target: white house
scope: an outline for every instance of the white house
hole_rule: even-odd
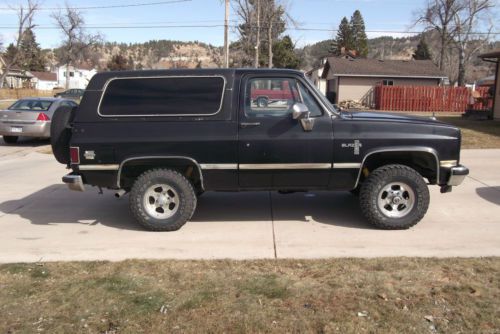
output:
[[[326,61],[328,59],[324,58],[321,61],[320,66],[319,66],[308,71],[306,74],[313,83],[318,89],[320,91],[325,95],[326,95],[327,89],[327,80],[323,78],[322,78],[325,67]]]
[[[49,72],[44,72],[30,71],[30,73],[34,76],[31,80],[32,85],[35,89],[40,90],[52,90],[58,86],[57,73]]]
[[[90,80],[98,71],[86,64],[81,64],[76,66],[69,66],[69,88],[85,89],[88,84]],[[57,81],[59,87],[66,88],[66,77],[67,65],[62,65],[57,68]]]

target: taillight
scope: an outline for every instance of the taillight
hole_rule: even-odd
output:
[[[38,118],[37,116],[37,121],[48,121],[50,120],[49,116],[44,113],[39,113]]]
[[[70,156],[71,164],[79,164],[80,162],[79,151],[79,147],[70,147]]]

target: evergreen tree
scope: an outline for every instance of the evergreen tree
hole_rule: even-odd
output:
[[[359,10],[356,10],[353,14],[350,21],[352,41],[352,49],[356,51],[356,52],[359,57],[366,58],[368,54],[368,45],[367,36],[365,30],[365,25],[364,20]]]
[[[334,55],[341,56],[343,48],[346,52],[353,49],[352,29],[346,17],[344,17],[341,22],[338,29],[337,34],[335,41],[335,48],[332,50]]]
[[[36,41],[35,35],[31,29],[27,29],[24,35],[23,39],[20,44],[20,54],[19,58],[18,63],[22,70],[27,71],[45,71],[45,60],[43,56],[42,51],[39,45]]]
[[[431,58],[431,56],[429,48],[424,38],[422,38],[417,46],[417,48],[414,54],[413,53],[413,58],[416,60],[430,60]]]
[[[17,53],[17,49],[15,45],[12,43],[10,43],[7,48],[4,54],[3,55],[5,62],[10,63],[16,54]],[[17,62],[12,65],[14,66],[18,66],[18,60]]]
[[[107,66],[108,70],[113,71],[121,71],[130,69],[128,62],[126,58],[120,55],[116,55],[112,57],[112,59],[108,62]]]
[[[276,68],[281,68],[298,69],[300,65],[300,60],[295,51],[295,47],[293,43],[291,38],[287,35],[280,40],[274,43],[273,48],[273,63]]]

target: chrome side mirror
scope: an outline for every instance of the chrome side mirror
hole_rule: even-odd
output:
[[[293,106],[293,113],[292,115],[294,120],[298,120],[300,121],[303,128],[303,130],[307,132],[312,131],[314,124],[314,118],[310,118],[310,112],[305,104],[301,103],[295,103]]]

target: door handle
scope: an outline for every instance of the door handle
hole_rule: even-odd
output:
[[[240,127],[243,128],[259,126],[262,124],[259,122],[242,122],[241,124],[240,122]]]

